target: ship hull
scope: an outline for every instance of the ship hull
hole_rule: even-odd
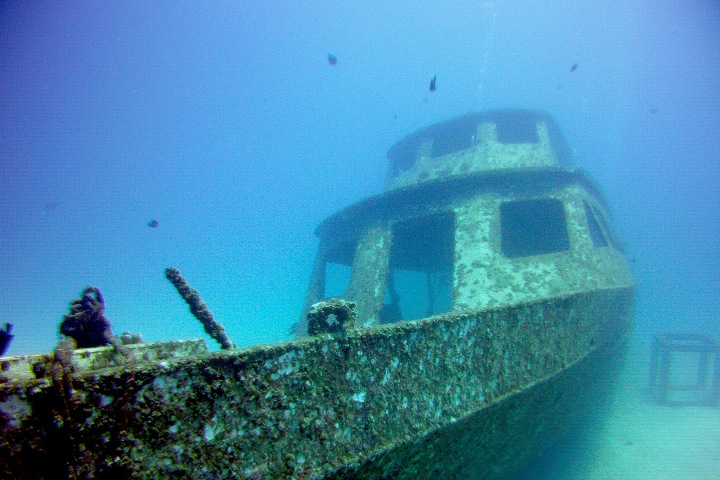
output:
[[[269,345],[175,359],[143,361],[138,348],[133,368],[119,367],[61,375],[49,356],[33,367],[37,379],[5,379],[0,388],[2,477],[11,478],[49,478],[64,472],[76,478],[123,476],[145,478],[498,478],[523,466],[526,460],[572,425],[606,384],[619,360],[631,330],[634,286],[526,302],[518,305],[446,315],[335,335],[323,335]]]
[[[370,462],[346,476],[337,475],[330,478],[376,479],[380,478],[425,479],[447,478],[472,480],[511,479],[521,472],[533,458],[552,445],[566,432],[578,426],[596,406],[600,405],[618,372],[625,355],[628,337],[617,338],[617,343],[607,345],[590,353],[581,360],[552,376],[497,401],[485,408],[480,409],[464,418],[384,454],[377,460]]]

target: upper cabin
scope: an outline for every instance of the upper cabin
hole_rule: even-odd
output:
[[[385,187],[386,191],[391,189],[450,176],[501,169],[563,166],[569,168],[572,164],[571,155],[564,138],[553,118],[544,112],[525,110],[497,110],[479,113],[471,113],[421,130],[407,137],[392,147],[388,153],[388,173]]]
[[[301,318],[292,330],[299,336],[307,335],[307,314],[315,303],[333,298],[356,302],[356,328],[419,319],[447,312],[508,305],[538,299],[632,284],[633,280],[623,253],[623,247],[611,229],[610,213],[601,191],[585,172],[572,166],[570,151],[553,117],[543,112],[528,110],[496,110],[462,116],[418,131],[393,146],[388,153],[389,166],[384,192],[352,205],[328,218],[315,231],[321,240]]]

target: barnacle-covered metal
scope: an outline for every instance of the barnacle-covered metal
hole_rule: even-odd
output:
[[[343,300],[331,300],[324,302],[320,302],[314,305],[312,309],[308,314],[308,331],[310,335],[316,335],[324,333],[339,333],[354,327],[354,323],[356,315],[355,310],[355,303]]]

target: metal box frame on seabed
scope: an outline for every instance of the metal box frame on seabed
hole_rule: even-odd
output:
[[[181,478],[494,479],[513,473],[565,431],[596,401],[618,368],[632,328],[635,285],[619,243],[610,229],[608,207],[599,190],[584,172],[570,165],[568,149],[551,118],[540,112],[519,110],[471,114],[417,132],[390,149],[391,164],[385,191],[336,214],[317,228],[321,242],[301,320],[293,328],[299,338],[275,344],[208,353],[201,339],[72,350],[62,363],[52,354],[3,358],[0,391],[0,472],[7,478]],[[427,275],[426,314],[412,319],[412,311],[401,275],[404,268]],[[326,297],[328,264],[344,265],[352,272],[345,293]],[[532,227],[543,232],[533,244],[523,221],[539,215],[552,225]],[[432,279],[450,273],[446,302]],[[426,237],[422,229],[430,224],[436,232]]]

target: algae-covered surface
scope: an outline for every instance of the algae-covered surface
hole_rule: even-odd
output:
[[[5,382],[0,388],[4,421],[0,446],[5,474],[39,479],[53,471],[68,471],[77,476],[121,474],[141,478],[190,477],[283,478],[372,478],[382,468],[390,478],[427,478],[445,471],[460,475],[459,466],[473,465],[468,450],[452,455],[454,441],[468,442],[478,433],[459,428],[477,422],[495,425],[509,414],[502,405],[507,397],[518,409],[538,408],[524,404],[516,394],[549,399],[557,388],[552,379],[563,378],[565,368],[584,364],[586,356],[597,350],[597,370],[622,346],[631,325],[633,287],[526,303],[515,307],[440,316],[424,320],[249,348],[176,358],[137,360],[133,369],[118,367],[62,375],[52,369],[47,377]],[[446,460],[425,457],[411,469],[392,467],[418,453],[408,445],[420,445],[431,439]],[[543,442],[508,431],[513,450],[527,453]],[[497,438],[492,444],[475,443],[479,453],[490,448],[499,455],[511,446]],[[472,416],[492,407],[498,409],[498,416]],[[51,461],[39,463],[31,459],[52,452]],[[503,460],[497,470],[515,466]],[[546,387],[525,391],[539,381]]]

